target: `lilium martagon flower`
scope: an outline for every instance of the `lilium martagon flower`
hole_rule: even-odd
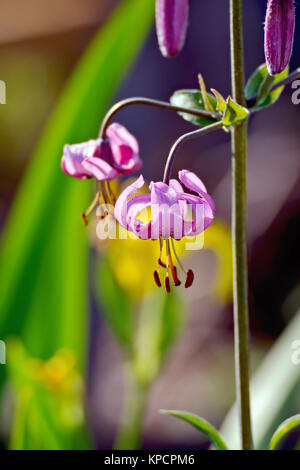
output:
[[[295,21],[295,15],[294,0],[268,0],[265,25],[265,56],[269,74],[274,75],[281,73],[288,65],[291,57],[294,39]]]
[[[160,51],[164,57],[169,58],[177,55],[181,50],[184,44],[185,40],[188,23],[189,9],[189,0],[156,0],[156,27],[157,35]]]
[[[105,138],[100,138],[82,143],[71,145],[65,145],[62,158],[61,165],[62,170],[68,175],[78,179],[86,179],[95,178],[98,182],[96,195],[91,205],[82,215],[85,225],[87,225],[87,217],[98,205],[100,210],[100,218],[104,218],[108,213],[105,207],[114,206],[116,199],[110,185],[110,181],[123,175],[128,175],[142,168],[142,162],[139,155],[139,145],[135,137],[123,126],[117,123],[113,123],[107,128]]]
[[[178,173],[179,180],[171,179],[168,184],[161,182],[151,182],[149,186],[150,193],[135,195],[145,183],[142,175],[122,192],[115,205],[115,217],[119,224],[127,230],[134,233],[137,237],[144,240],[148,239],[159,240],[160,248],[158,263],[158,269],[154,271],[154,279],[157,286],[161,287],[160,271],[165,269],[164,282],[166,291],[170,293],[170,284],[169,271],[171,273],[175,287],[181,284],[177,271],[176,263],[185,277],[185,288],[191,287],[195,276],[191,269],[185,269],[175,250],[174,240],[180,240],[184,237],[193,237],[204,231],[213,221],[215,214],[215,205],[213,199],[207,192],[205,185],[195,174],[187,170],[183,170]],[[138,215],[145,209],[151,209],[151,219],[145,223],[138,219]],[[186,193],[182,187],[181,183],[191,191],[197,194]],[[189,217],[189,209],[191,209],[192,217]],[[176,261],[173,260],[173,255]]]

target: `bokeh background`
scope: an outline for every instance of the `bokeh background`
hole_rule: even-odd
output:
[[[174,171],[189,168],[203,178],[216,203],[217,217],[215,225],[205,236],[205,249],[187,256],[186,261],[196,272],[196,282],[187,294],[181,288],[167,305],[150,283],[157,247],[122,243],[100,243],[94,236],[94,223],[86,230],[81,225],[80,214],[88,203],[93,189],[89,182],[72,182],[60,173],[59,154],[62,144],[94,137],[106,107],[120,99],[131,96],[144,96],[167,100],[176,89],[197,87],[197,73],[202,72],[208,88],[215,88],[225,96],[230,93],[228,2],[191,0],[190,24],[185,49],[176,59],[166,60],[160,55],[153,26],[145,34],[151,19],[150,0],[146,0],[144,20],[140,9],[125,5],[121,22],[123,28],[109,53],[104,47],[94,48],[76,80],[67,96],[64,90],[93,38],[105,31],[103,42],[109,44],[119,28],[108,34],[109,18],[121,2],[109,0],[68,0],[47,2],[43,0],[2,0],[0,20],[0,79],[7,83],[7,103],[0,106],[0,220],[3,236],[1,266],[0,338],[7,342],[7,365],[0,365],[2,398],[1,413],[2,446],[14,448],[112,448],[117,434],[120,447],[133,432],[130,423],[136,409],[124,417],[124,407],[131,396],[144,412],[142,448],[208,448],[207,439],[188,425],[157,413],[160,408],[188,410],[203,416],[219,428],[235,398],[230,249],[231,172],[229,136],[220,132],[188,144],[179,152]],[[251,118],[249,127],[248,210],[249,279],[252,373],[257,372],[254,397],[256,426],[261,445],[283,419],[300,411],[300,366],[291,362],[293,340],[300,340],[299,235],[300,198],[299,173],[299,107],[291,103],[292,88],[287,87],[278,103]],[[117,119],[138,137],[144,164],[143,173],[148,181],[161,179],[165,158],[171,145],[179,135],[194,128],[175,114],[143,107],[131,107],[120,112]],[[263,61],[263,26],[266,1],[244,2],[246,77]],[[146,384],[142,399],[129,380],[131,364]],[[299,66],[300,30],[297,26],[291,70]],[[41,142],[44,129],[63,92],[64,99]],[[87,79],[98,60],[101,79]],[[224,433],[235,436],[237,426],[229,420]],[[153,312],[162,310],[164,327],[158,327]],[[168,347],[152,345],[156,335],[164,337]],[[126,349],[128,336],[133,337],[135,357]],[[296,432],[285,444],[286,448],[294,447],[299,437]],[[143,24],[135,39],[133,31],[137,24]],[[99,100],[99,108],[82,104]],[[58,406],[61,422],[53,419]],[[124,12],[127,7],[132,9],[129,20]],[[141,41],[141,50],[133,45]],[[104,88],[112,80],[111,90]]]

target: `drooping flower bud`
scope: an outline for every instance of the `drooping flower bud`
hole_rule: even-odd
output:
[[[268,0],[265,27],[265,56],[268,69],[270,75],[274,75],[282,72],[286,68],[289,63],[293,46],[295,23],[295,17],[294,0]]]
[[[182,48],[184,44],[188,22],[189,5],[188,0],[156,0],[156,27],[159,46],[163,56],[167,58],[172,57],[178,54]]]

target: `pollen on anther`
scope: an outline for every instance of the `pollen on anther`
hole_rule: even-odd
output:
[[[190,269],[189,269],[186,276],[185,287],[185,288],[189,288],[193,283],[194,279],[194,274],[192,270]]]
[[[161,287],[161,283],[158,272],[156,271],[155,270],[153,274],[154,276],[154,280],[157,286],[160,287]]]
[[[172,266],[171,269],[172,275],[174,282],[174,284],[176,287],[181,285],[181,281],[179,279],[177,274],[177,270],[176,266]]]
[[[166,268],[166,264],[162,262],[161,258],[159,258],[158,261],[158,263],[161,267]]]
[[[171,289],[170,286],[170,282],[168,274],[166,277],[165,275],[165,288],[167,293],[170,293]]]
[[[82,213],[82,219],[85,226],[88,226],[88,221],[86,216],[85,213]]]

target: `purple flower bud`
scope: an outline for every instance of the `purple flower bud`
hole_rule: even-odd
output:
[[[270,75],[274,75],[281,72],[288,66],[292,52],[295,24],[295,17],[294,0],[268,0],[265,27],[265,56],[268,69]]]
[[[156,26],[158,41],[161,52],[164,57],[172,57],[179,53],[183,46],[185,39],[188,21],[189,5],[188,0],[156,0]]]

